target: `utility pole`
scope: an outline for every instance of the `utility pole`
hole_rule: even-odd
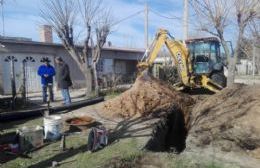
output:
[[[2,22],[2,26],[3,36],[5,36],[5,25],[4,21],[5,23],[4,16],[4,0],[0,0],[1,8]]]
[[[189,4],[188,0],[184,0],[184,6],[183,21],[183,41],[185,44],[185,40],[189,39],[188,38],[188,24],[189,20],[188,19],[189,15],[189,11],[188,2]]]
[[[252,62],[253,70],[253,84],[255,84],[255,69],[256,65],[255,67],[256,58],[255,60],[256,56],[256,40],[254,40],[253,45],[253,64]]]
[[[144,27],[144,40],[145,48],[148,49],[148,12],[149,8],[148,10],[148,5],[146,1],[145,8],[145,13],[144,11],[145,15],[145,19],[144,17],[145,22]]]

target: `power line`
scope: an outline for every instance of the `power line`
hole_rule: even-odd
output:
[[[158,16],[168,19],[173,20],[173,19],[182,20],[182,18],[180,17],[175,16],[171,17],[163,15],[156,11],[152,9],[150,9],[150,11]]]
[[[111,26],[117,25],[118,24],[122,22],[135,16],[140,14],[141,13],[145,11],[141,10],[137,12],[122,19],[111,24]]]

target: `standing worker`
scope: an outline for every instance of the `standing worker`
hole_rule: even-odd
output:
[[[51,61],[46,57],[47,58],[43,58],[42,61],[44,64],[39,67],[38,70],[38,75],[41,76],[42,92],[43,102],[46,103],[47,101],[48,94],[47,93],[47,88],[49,91],[49,99],[52,103],[54,101],[53,86],[53,77],[55,74],[55,70],[53,66],[51,65],[50,64]]]
[[[71,100],[69,92],[69,87],[72,86],[72,82],[70,77],[70,73],[69,66],[65,63],[61,57],[57,57],[56,56],[55,61],[57,64],[57,78],[58,86],[61,90],[62,95],[64,100],[64,104],[67,105],[71,104]]]

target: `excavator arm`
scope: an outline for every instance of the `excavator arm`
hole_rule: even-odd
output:
[[[161,29],[160,29],[156,35],[156,37],[149,49],[146,52],[144,56],[141,61],[141,62],[138,63],[138,69],[144,70],[153,65],[154,62],[161,48],[162,48],[164,44],[168,49],[177,67],[179,76],[180,76],[181,82],[185,87],[193,88],[201,86],[210,90],[214,92],[217,92],[223,88],[219,85],[215,83],[209,78],[206,75],[196,76],[193,75],[192,65],[191,61],[189,57],[188,50],[184,44],[180,41],[178,41],[171,37],[167,30]]]

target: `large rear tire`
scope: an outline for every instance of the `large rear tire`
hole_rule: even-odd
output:
[[[227,80],[224,74],[220,72],[215,72],[217,73],[213,73],[211,76],[211,79],[216,83],[223,87],[223,88],[226,87],[227,81]]]

